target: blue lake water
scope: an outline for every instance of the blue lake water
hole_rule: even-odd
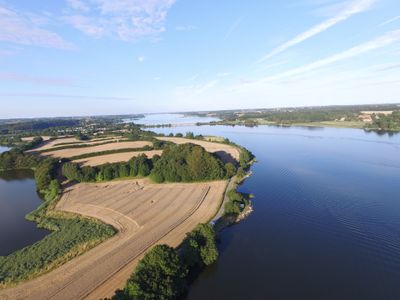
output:
[[[25,220],[25,215],[38,207],[42,202],[36,191],[35,183],[32,171],[24,170],[0,172],[0,256],[7,255],[15,251],[31,244],[41,239],[50,232],[46,230],[38,229],[36,223]],[[8,149],[1,146],[0,153]]]
[[[400,135],[379,134],[353,129],[280,127],[262,126],[253,128],[220,126],[193,126],[189,127],[159,128],[151,130],[164,133],[192,131],[196,134],[224,136],[252,151],[259,161],[252,167],[253,174],[239,189],[254,194],[254,212],[248,219],[223,231],[220,244],[220,257],[217,263],[205,269],[191,287],[186,299],[363,299],[400,299]],[[36,241],[47,233],[36,228],[35,224],[24,219],[25,214],[36,208],[41,202],[36,193],[32,174],[17,173],[0,175],[0,256]]]
[[[227,137],[251,150],[259,161],[252,167],[253,175],[241,186],[240,190],[255,194],[253,214],[243,222],[227,229],[221,234],[220,257],[217,263],[204,271],[191,287],[187,299],[384,299],[400,299],[400,135],[378,134],[355,129],[279,127],[262,126],[254,128],[217,126],[162,128],[152,130],[163,133],[192,131],[196,134],[212,134]]]
[[[148,125],[162,125],[169,124],[173,125],[184,124],[193,124],[201,122],[207,122],[218,121],[218,118],[208,117],[186,116],[182,114],[148,114],[143,118],[134,120],[132,119],[127,119],[123,122],[133,122],[137,124]]]

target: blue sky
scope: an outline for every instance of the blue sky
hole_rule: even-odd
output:
[[[0,118],[23,117],[114,114],[201,110],[295,106],[400,102],[400,0],[289,0],[285,1],[189,0],[0,0]]]

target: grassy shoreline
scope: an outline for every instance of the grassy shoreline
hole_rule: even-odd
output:
[[[43,201],[36,209],[26,215],[27,220],[37,223],[38,227],[51,231],[51,233],[35,243],[18,250],[6,256],[0,256],[0,289],[9,288],[49,272],[55,269],[76,257],[86,252],[114,235],[116,231],[111,225],[105,224],[95,219],[71,213],[56,211],[55,208],[62,195],[58,195],[52,199],[41,193],[39,193]]]

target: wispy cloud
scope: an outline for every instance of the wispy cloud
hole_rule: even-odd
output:
[[[185,95],[190,95],[201,94],[211,89],[217,85],[219,81],[217,80],[211,80],[204,83],[194,85],[180,86],[179,86],[175,88],[175,93],[180,96]]]
[[[7,7],[0,5],[0,41],[10,42],[16,44],[29,45],[52,48],[65,49],[73,49],[74,47],[72,44],[66,41],[60,36],[58,34],[43,28],[46,22],[44,21],[45,17],[33,14],[22,13]]]
[[[380,66],[377,68],[375,69],[380,72],[387,71],[395,70],[400,69],[400,63],[395,63],[393,64],[387,64]]]
[[[93,37],[99,38],[103,36],[107,32],[105,28],[102,27],[97,24],[95,24],[91,18],[81,15],[71,15],[63,18],[66,22],[70,24],[77,29],[87,35]]]
[[[4,50],[0,49],[0,57],[9,56],[14,55],[15,53],[14,51],[6,50]]]
[[[88,12],[90,9],[89,5],[87,5],[84,1],[80,0],[67,0],[68,5],[74,9],[86,12]]]
[[[189,82],[192,82],[196,80],[200,77],[200,73],[197,73],[193,75],[186,79],[188,80],[185,81]]]
[[[400,41],[400,30],[396,30],[387,33],[382,36],[370,41],[351,48],[347,50],[337,54],[331,56],[297,68],[275,75],[265,78],[260,81],[264,82],[268,82],[282,79],[293,76],[301,75],[318,69],[338,62],[347,59],[355,57],[371,51],[385,47]]]
[[[217,77],[226,77],[232,74],[231,72],[219,72],[221,73],[217,73]]]
[[[0,73],[0,81],[14,81],[34,84],[38,85],[57,86],[66,86],[70,87],[72,86],[76,86],[76,84],[74,80],[68,78],[46,77],[33,76],[29,75],[13,73]]]
[[[179,25],[181,26],[177,26],[174,28],[178,31],[193,31],[198,29],[198,27],[193,25]]]
[[[68,2],[72,12],[64,17],[64,20],[85,34],[94,37],[102,37],[107,36],[117,38],[124,41],[134,41],[141,37],[152,36],[162,33],[166,30],[165,25],[168,10],[172,7],[176,0],[69,0]]]
[[[400,20],[400,16],[395,16],[397,17],[394,17],[386,21],[381,23],[381,24],[378,25],[378,27],[381,27],[394,22],[398,20]]]
[[[101,100],[130,101],[135,100],[135,99],[127,97],[105,96],[99,96],[77,95],[60,94],[46,93],[0,93],[0,97],[7,98],[14,98],[12,97],[21,98],[50,98],[57,99],[55,98],[68,99],[73,99],[94,100]]]
[[[226,41],[231,35],[238,27],[241,23],[243,21],[244,17],[239,17],[229,28],[225,35],[223,39],[223,41]]]
[[[350,4],[350,5],[335,16],[301,33],[294,38],[288,41],[274,49],[257,62],[259,63],[264,61],[276,55],[281,53],[294,46],[325,31],[335,25],[346,20],[352,16],[359,13],[363,12],[370,8],[376,0],[356,0]]]

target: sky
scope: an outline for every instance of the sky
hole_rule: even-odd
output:
[[[400,0],[293,0],[277,1],[255,0],[72,0],[0,0],[0,118],[123,114],[251,108],[380,103],[400,103]]]

